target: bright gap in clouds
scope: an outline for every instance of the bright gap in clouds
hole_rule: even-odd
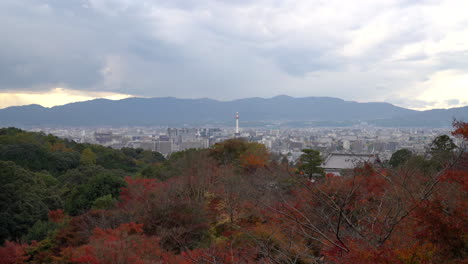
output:
[[[415,83],[409,87],[405,92],[402,92],[397,95],[393,95],[388,99],[386,101],[395,105],[415,110],[445,109],[450,108],[463,107],[468,105],[468,74],[462,71],[449,69],[436,72],[428,77],[427,80]]]
[[[0,108],[4,108],[12,106],[17,106],[34,104],[38,104],[47,107],[51,107],[70,103],[90,100],[98,98],[103,98],[113,100],[118,100],[131,97],[133,95],[107,92],[101,92],[83,91],[61,88],[55,88],[48,91],[34,92],[24,91],[26,92],[0,92]]]
[[[433,104],[418,110],[424,110],[436,108],[447,108],[460,107],[468,105],[468,73],[455,70],[444,70],[432,75],[430,79],[422,84],[427,86],[427,89],[418,97],[422,100],[428,102],[433,102]]]

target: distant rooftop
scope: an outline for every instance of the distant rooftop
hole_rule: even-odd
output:
[[[354,168],[360,164],[365,163],[375,163],[378,159],[377,155],[371,154],[349,154],[335,153],[331,153],[327,158],[321,167],[327,170],[328,169],[350,169]]]

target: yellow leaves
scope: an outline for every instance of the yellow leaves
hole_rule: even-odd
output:
[[[80,158],[80,164],[85,165],[95,165],[96,163],[96,154],[89,148],[87,148],[83,150]]]

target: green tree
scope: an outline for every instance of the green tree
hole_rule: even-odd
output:
[[[448,153],[452,151],[456,148],[456,145],[455,145],[450,137],[446,135],[443,135],[436,137],[432,142],[430,149],[430,153],[434,155],[435,154],[436,155],[442,153]]]
[[[303,174],[309,178],[310,179],[318,177],[322,177],[324,176],[324,172],[323,168],[320,167],[323,161],[323,159],[321,156],[319,151],[311,149],[304,149],[302,150],[303,154],[302,154],[299,159],[299,163],[297,167],[299,173]]]
[[[86,148],[82,151],[80,159],[80,164],[85,166],[94,165],[96,164],[96,155],[90,148]]]
[[[394,168],[398,167],[403,164],[404,164],[411,158],[413,154],[410,150],[406,149],[401,149],[392,154],[389,163],[393,169]]]
[[[49,221],[38,220],[35,223],[29,230],[28,234],[22,238],[28,242],[35,241],[40,241],[44,239],[48,236],[52,234],[57,228],[57,224],[53,222]]]
[[[91,208],[96,199],[107,195],[111,195],[111,197],[118,197],[120,192],[121,188],[125,186],[125,183],[123,179],[112,174],[107,172],[91,177],[87,183],[79,186],[74,189],[71,193],[65,205],[65,208],[68,213],[72,215],[76,215],[86,211]]]
[[[93,202],[92,209],[96,209],[105,210],[112,208],[116,202],[116,200],[111,196],[113,195],[109,194],[98,198]]]
[[[97,165],[98,166],[80,166],[77,168],[69,170],[65,173],[57,177],[57,178],[63,186],[71,188],[87,183],[89,179],[99,174],[105,173],[109,173],[115,176],[122,178],[127,175],[124,171],[120,170],[110,170],[106,169],[101,166]]]
[[[155,178],[161,181],[164,181],[168,179],[172,176],[174,176],[172,174],[175,169],[172,168],[168,162],[164,163],[158,164],[153,164],[148,166],[141,171],[140,176],[146,178]]]
[[[210,156],[212,157],[221,165],[231,164],[240,165],[240,158],[241,154],[245,152],[248,148],[248,143],[245,139],[240,139],[234,138],[236,139],[229,139],[222,142],[218,143],[211,147],[210,152]]]
[[[264,167],[268,162],[270,157],[266,147],[262,144],[254,142],[249,142],[243,139],[239,139],[229,139],[224,141],[220,143],[215,144],[209,151],[209,155],[217,161],[219,165],[224,165],[231,164],[238,168],[249,169]]]
[[[119,169],[123,170],[127,172],[137,172],[139,168],[138,167],[134,158],[127,156],[124,152],[107,147],[102,146],[98,145],[91,145],[89,146],[96,155],[96,164],[101,166],[107,169]]]
[[[162,154],[158,152],[154,151],[143,150],[142,148],[135,148],[137,149],[131,148],[122,148],[121,150],[127,157],[131,157],[137,161],[142,162],[147,164],[150,163],[157,163],[162,162],[166,160]]]
[[[453,159],[454,152],[453,152],[456,147],[452,140],[449,136],[445,135],[443,135],[436,137],[431,143],[429,152],[432,156],[431,161],[433,163],[439,168],[443,167],[452,157]]]
[[[6,239],[15,240],[20,238],[26,234],[36,221],[47,219],[47,213],[49,209],[45,201],[47,197],[47,187],[41,179],[39,175],[20,167],[9,161],[0,161],[0,245]]]

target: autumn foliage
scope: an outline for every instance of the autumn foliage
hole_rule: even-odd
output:
[[[134,264],[155,263],[163,261],[163,255],[159,245],[159,239],[156,237],[150,237],[143,234],[142,224],[136,224],[132,222],[127,224],[123,224],[114,229],[105,229],[95,228],[88,244],[73,249],[69,248],[63,250],[62,255],[72,263],[89,263],[104,264],[123,263]]]
[[[1,247],[0,248],[0,264],[16,264],[25,263],[28,258],[26,254],[26,249],[25,251],[26,246],[24,245],[9,241],[8,241]]]
[[[468,139],[468,123],[459,121],[455,121],[454,120],[453,125],[455,129],[452,133],[452,135],[461,137],[466,140]]]
[[[160,167],[165,177],[125,177],[125,184],[113,205],[104,210],[91,209],[76,216],[69,216],[61,209],[49,211],[47,220],[55,227],[43,240],[24,244],[6,241],[0,249],[0,264],[27,263],[138,264],[163,263],[380,263],[467,263],[467,190],[468,162],[465,145],[467,141],[467,123],[456,122],[453,134],[463,142],[455,150],[438,157],[437,166],[430,166],[433,161],[429,158],[413,157],[407,162],[395,167],[375,167],[368,163],[348,171],[342,176],[327,175],[312,181],[296,173],[289,166],[275,161],[262,145],[237,139],[226,141],[206,150],[181,152]]]
[[[56,209],[58,210],[53,210],[48,212],[48,217],[50,221],[57,223],[62,221],[65,217],[64,211],[61,209]]]

